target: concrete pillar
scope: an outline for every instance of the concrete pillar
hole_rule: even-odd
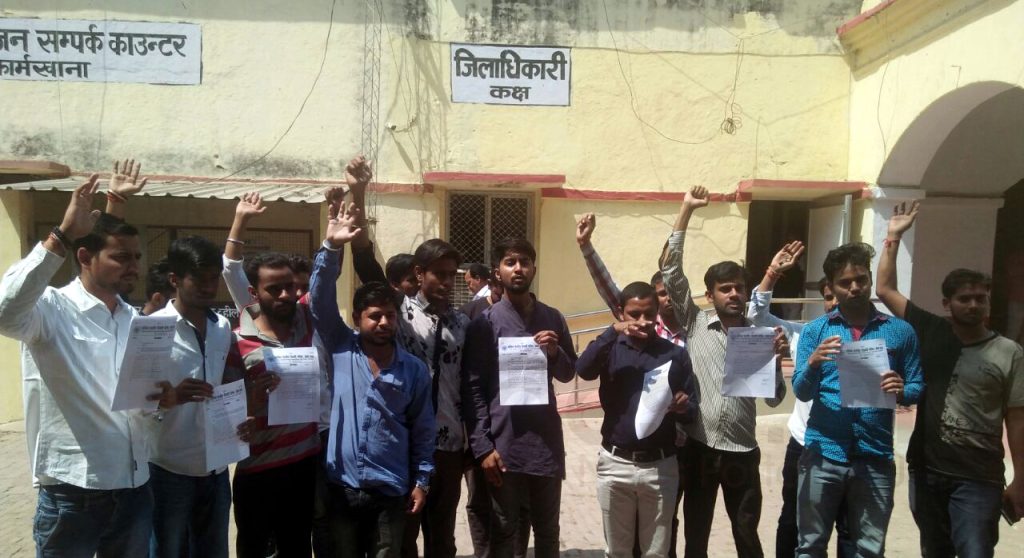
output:
[[[14,263],[21,259],[27,251],[27,239],[34,220],[33,215],[32,193],[20,191],[0,191],[0,273],[5,272]],[[0,337],[0,351],[5,357],[0,365],[0,423],[23,419],[21,366],[20,357],[20,342],[6,337]]]

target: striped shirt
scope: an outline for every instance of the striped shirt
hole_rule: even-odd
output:
[[[599,295],[617,319],[619,318],[619,299],[621,291],[614,281],[602,260],[590,243],[580,248],[586,264]],[[659,314],[656,318],[655,331],[660,338],[667,340],[680,347],[685,347],[685,336],[682,331],[676,332],[670,329]]]
[[[661,270],[675,313],[684,331],[688,332],[687,341],[700,396],[698,416],[694,422],[685,426],[688,436],[705,445],[718,450],[736,452],[752,451],[758,447],[755,434],[756,418],[756,398],[723,396],[721,390],[724,377],[727,331],[717,316],[704,312],[693,302],[689,283],[682,270],[685,232],[676,230],[669,238],[667,254]],[[779,406],[787,391],[780,366],[776,371],[776,397],[764,400],[771,407]],[[744,318],[744,327],[751,327],[751,323]]]
[[[853,331],[838,308],[806,324],[803,329],[799,343],[793,380],[794,392],[800,400],[813,402],[805,436],[805,447],[818,448],[824,457],[840,463],[848,463],[853,457],[870,456],[893,459],[893,410],[876,408],[847,408],[841,406],[839,379],[839,372],[835,361],[827,361],[817,368],[808,367],[807,361],[822,341],[833,336],[839,336],[844,343],[855,340]],[[903,320],[875,311],[857,340],[883,339],[888,352],[890,367],[904,379],[903,405],[916,404],[924,389],[917,337],[912,327]]]

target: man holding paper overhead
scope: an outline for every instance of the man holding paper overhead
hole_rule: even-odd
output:
[[[339,316],[335,288],[340,271],[340,252],[358,233],[351,207],[342,213],[340,200],[331,202],[324,243],[316,255],[311,280],[311,306],[315,327],[331,354],[333,367],[329,441],[326,450],[329,493],[329,522],[334,556],[352,557],[398,558],[408,516],[423,511],[434,466],[435,419],[431,399],[431,379],[423,362],[396,344],[400,294],[384,282],[370,282],[357,289],[353,299],[353,316],[358,331],[351,330]]]
[[[522,503],[527,502],[534,531],[535,555],[539,558],[556,558],[559,554],[559,519],[561,483],[565,475],[564,442],[551,377],[563,382],[572,381],[577,358],[566,322],[559,311],[540,302],[529,290],[536,273],[536,253],[531,243],[522,238],[510,238],[497,243],[492,250],[492,265],[496,268],[506,295],[472,322],[467,330],[462,379],[462,409],[473,452],[489,482],[492,500],[491,557],[512,558]],[[527,404],[508,404],[517,400]]]
[[[177,558],[192,551],[204,556],[227,558],[228,553],[228,526],[231,498],[227,465],[234,460],[240,440],[226,439],[227,456],[221,456],[210,427],[215,426],[210,399],[214,397],[215,386],[228,383],[230,379],[224,377],[224,365],[232,339],[230,324],[226,318],[212,311],[221,277],[222,259],[220,249],[209,240],[196,236],[175,239],[167,252],[168,278],[176,294],[163,310],[153,313],[154,317],[172,316],[176,319],[173,344],[168,368],[169,380],[177,386],[178,407],[158,412],[154,418],[155,441],[150,466],[155,506],[153,525],[154,558]],[[239,424],[227,425],[233,430],[243,425],[244,416]]]
[[[953,269],[942,282],[943,306],[950,316],[946,318],[923,310],[899,292],[897,285],[897,255],[901,239],[912,226],[920,209],[917,202],[897,206],[888,224],[888,235],[879,261],[877,295],[891,311],[909,322],[920,336],[923,372],[928,389],[919,405],[908,452],[911,510],[919,527],[922,554],[930,558],[950,556],[992,556],[999,536],[1000,507],[1013,522],[1024,514],[1024,352],[1019,344],[987,328],[990,306],[991,278],[975,270]],[[1014,467],[1013,482],[1004,490],[1003,422]]]
[[[634,538],[638,535],[641,555],[650,558],[668,556],[672,537],[672,521],[679,479],[675,441],[675,423],[682,418],[692,419],[696,407],[689,401],[695,394],[695,385],[689,356],[685,349],[657,335],[655,329],[659,306],[657,292],[647,283],[633,282],[621,290],[618,312],[625,320],[611,326],[588,346],[577,362],[577,374],[584,380],[600,379],[600,398],[604,414],[602,426],[602,446],[597,467],[598,498],[602,511],[607,556],[613,558],[633,557]]]
[[[769,358],[754,370],[736,370],[732,372],[758,372],[749,376],[757,384],[764,384],[766,367],[768,384],[755,387],[775,392],[765,399],[768,406],[777,407],[784,397],[786,389],[778,359],[772,357],[789,351],[782,329],[762,331],[753,330],[745,315],[747,296],[746,270],[737,263],[728,261],[712,265],[705,274],[706,300],[714,306],[714,315],[703,312],[693,301],[689,282],[683,272],[683,249],[686,230],[694,210],[708,205],[709,195],[706,188],[696,185],[685,195],[661,265],[663,277],[680,327],[688,333],[687,347],[692,360],[700,401],[697,419],[686,427],[688,438],[683,457],[685,557],[706,558],[717,494],[720,486],[731,522],[737,555],[743,558],[761,558],[763,551],[757,531],[761,511],[762,497],[759,472],[760,452],[755,435],[756,406],[754,397],[738,397],[725,394],[727,343],[733,330],[750,330],[755,339],[745,346]]]
[[[813,401],[805,435],[805,448],[799,464],[797,557],[825,557],[836,515],[845,512],[850,540],[857,547],[857,556],[881,558],[892,508],[895,479],[893,448],[893,409],[897,404],[910,405],[917,402],[923,390],[917,339],[911,326],[902,320],[877,312],[871,300],[871,259],[875,251],[868,244],[854,242],[829,251],[822,269],[838,304],[833,310],[805,325],[800,338],[793,381],[794,392],[801,401]]]

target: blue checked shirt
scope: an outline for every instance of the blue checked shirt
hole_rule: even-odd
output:
[[[849,463],[851,459],[859,457],[878,457],[893,459],[893,411],[889,409],[869,408],[841,408],[839,376],[835,361],[824,362],[817,370],[808,366],[807,361],[820,343],[831,336],[839,336],[844,343],[854,341],[852,330],[837,308],[805,325],[800,338],[793,381],[793,388],[797,398],[803,401],[813,401],[805,438],[806,447],[818,449],[825,458],[842,463]],[[891,368],[904,379],[903,405],[917,404],[924,387],[920,364],[918,339],[911,326],[903,320],[875,311],[859,340],[884,339],[887,349]]]

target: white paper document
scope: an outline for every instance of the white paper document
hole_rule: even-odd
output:
[[[841,402],[842,407],[868,407],[896,409],[896,394],[881,391],[881,376],[891,369],[884,340],[878,339],[861,341],[844,343],[836,359],[836,363],[839,375]]]
[[[116,387],[111,409],[113,411],[136,409],[156,410],[158,401],[147,401],[146,397],[161,391],[155,384],[169,379],[170,357],[174,339],[177,316],[136,316],[132,320],[119,371],[118,383]]]
[[[519,405],[544,405],[549,402],[548,389],[549,384],[547,368],[547,358],[533,337],[501,337],[499,341],[499,390],[500,404],[504,406]]]
[[[638,440],[646,438],[655,432],[662,423],[673,400],[673,396],[669,383],[669,373],[672,362],[671,360],[645,373],[643,386],[635,418],[635,432]]]
[[[263,349],[265,368],[267,372],[277,374],[280,378],[280,382],[276,389],[269,394],[268,425],[278,425],[317,422],[320,414],[320,385],[321,372],[317,349],[313,347],[291,348],[267,348]]]
[[[238,438],[237,429],[247,418],[247,407],[244,380],[237,381],[214,387],[213,397],[203,403],[205,416],[205,445],[207,470],[215,470],[249,457],[249,445]]]
[[[774,351],[775,330],[767,327],[729,327],[725,363],[725,372],[721,393],[726,396],[743,397],[755,397],[774,398],[776,393],[776,367],[777,357]]]

